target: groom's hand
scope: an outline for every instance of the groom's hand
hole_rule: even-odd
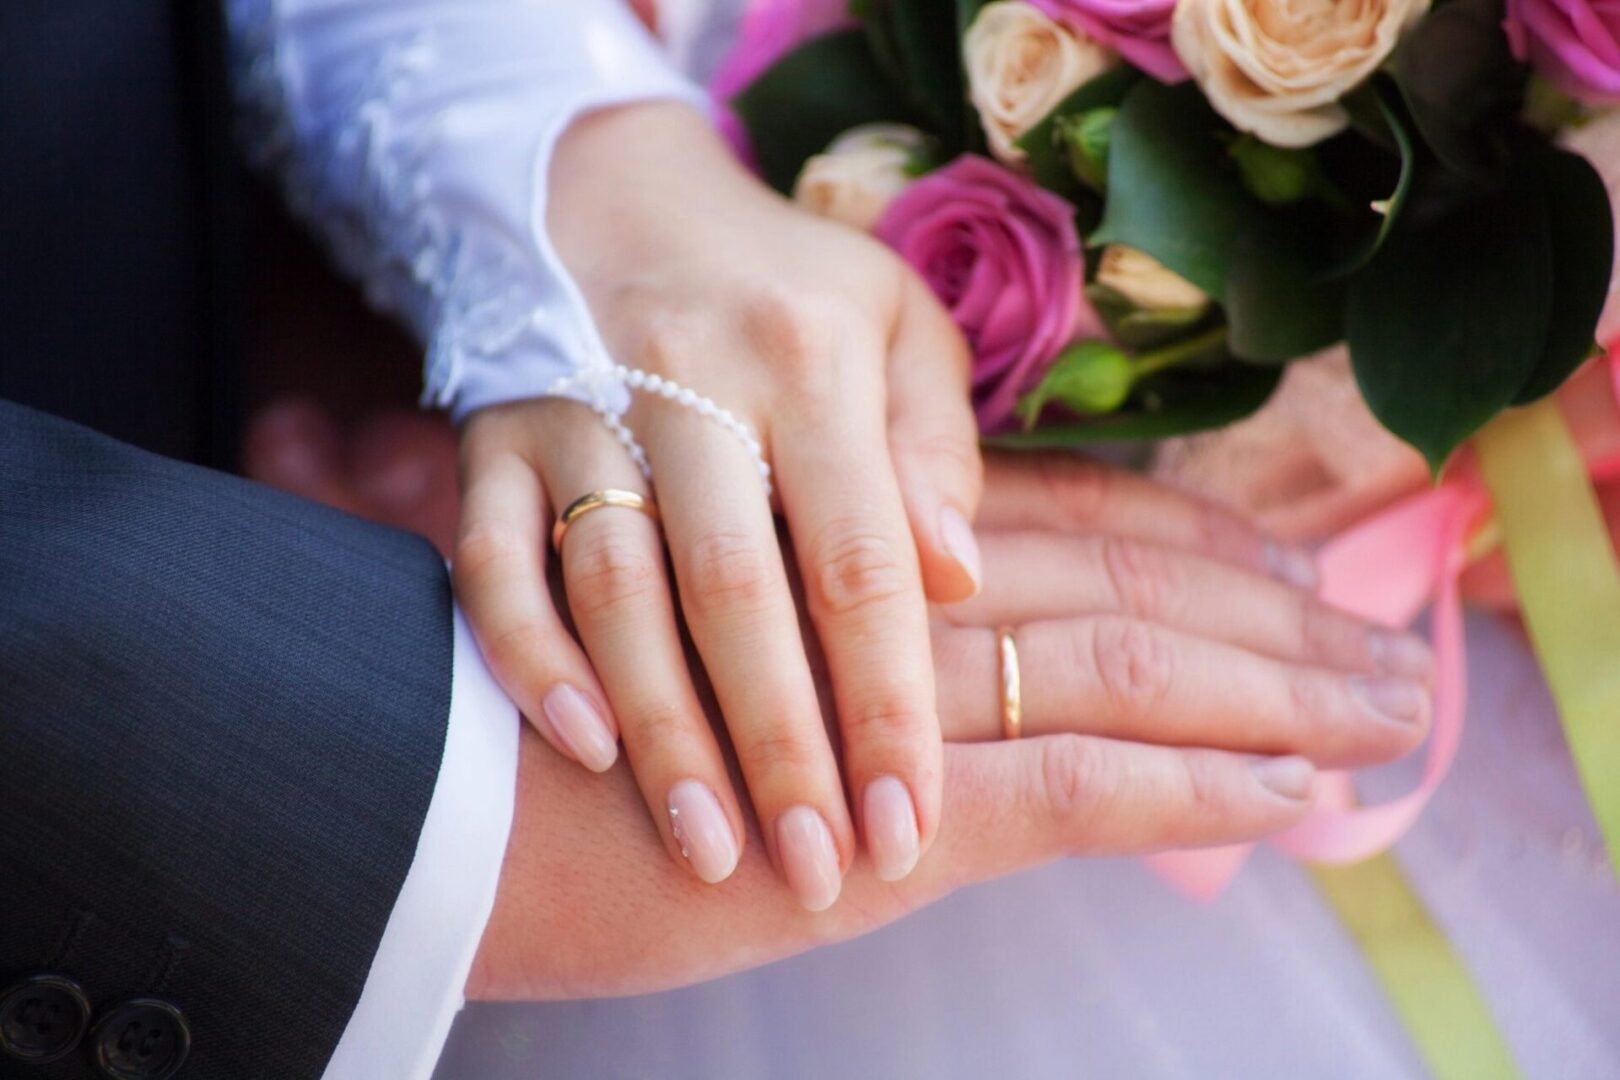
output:
[[[748,845],[735,875],[719,886],[705,886],[657,855],[661,841],[645,814],[632,778],[624,767],[594,778],[566,762],[527,728],[523,731],[517,809],[497,902],[467,987],[469,997],[481,999],[560,999],[648,992],[717,977],[876,929],[969,884],[1072,855],[1102,855],[1241,841],[1286,828],[1310,807],[1311,768],[1302,758],[1256,759],[1219,751],[1174,749],[1071,734],[945,747],[945,827],[914,873],[899,883],[880,882],[864,857],[851,868],[839,903],[824,913],[808,913],[780,888],[758,842]]]
[[[944,826],[915,873],[900,883],[881,883],[865,858],[855,863],[836,907],[812,916],[775,887],[760,844],[749,844],[736,874],[720,886],[704,886],[655,855],[661,838],[640,812],[635,785],[623,767],[594,782],[525,730],[516,817],[497,903],[467,989],[474,998],[549,998],[632,993],[714,977],[874,929],[961,886],[1069,855],[1123,854],[1249,840],[1292,825],[1311,807],[1313,760],[1337,765],[1386,761],[1414,747],[1426,731],[1428,654],[1421,643],[1330,610],[1287,579],[1303,576],[1264,537],[1231,516],[1136,477],[1062,459],[993,460],[984,515],[985,591],[971,603],[935,611],[933,633],[945,750]],[[995,742],[1001,731],[993,626],[1015,625],[1024,687],[1024,739]]]

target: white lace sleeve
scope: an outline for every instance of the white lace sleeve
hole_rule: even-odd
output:
[[[456,420],[486,405],[562,391],[618,413],[627,401],[582,297],[549,243],[544,230],[546,178],[553,145],[571,120],[588,109],[634,100],[668,98],[706,105],[702,91],[675,71],[621,0],[227,0],[235,81],[253,161],[278,173],[289,206],[324,238],[337,262],[363,283],[370,302],[404,319],[426,346],[424,401],[448,407]]]

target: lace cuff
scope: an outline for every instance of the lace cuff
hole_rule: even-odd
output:
[[[424,402],[447,406],[456,421],[485,406],[559,391],[618,413],[628,400],[579,290],[554,253],[544,228],[547,172],[554,143],[574,118],[591,108],[664,97],[707,107],[703,91],[676,73],[620,0],[427,0],[406,4],[359,0],[228,0],[235,80],[250,160],[279,174],[288,206],[324,238],[336,262],[361,282],[372,304],[403,319],[426,345]]]

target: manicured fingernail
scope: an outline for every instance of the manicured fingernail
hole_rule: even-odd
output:
[[[1373,628],[1369,633],[1369,645],[1374,664],[1385,674],[1428,682],[1433,677],[1435,666],[1434,654],[1427,642],[1413,635]]]
[[[1406,679],[1358,677],[1349,679],[1353,691],[1371,711],[1384,719],[1405,725],[1416,724],[1423,720],[1428,711],[1430,702],[1428,691],[1421,685]]]
[[[1314,557],[1308,552],[1271,541],[1266,543],[1265,562],[1274,574],[1283,580],[1300,588],[1315,591],[1320,581]]]
[[[982,586],[982,559],[979,546],[971,526],[965,517],[953,507],[946,506],[940,513],[940,534],[944,548],[972,580],[975,594]]]
[[[590,699],[570,685],[559,683],[548,692],[542,702],[542,709],[553,731],[579,762],[595,772],[602,772],[612,767],[617,757],[617,742],[610,728]]]
[[[739,857],[738,843],[719,801],[710,788],[695,779],[684,779],[670,788],[667,803],[673,833],[682,853],[700,879],[712,885],[724,880],[735,870]]]
[[[1261,784],[1279,796],[1294,801],[1302,801],[1310,797],[1313,789],[1315,770],[1311,763],[1302,757],[1291,756],[1287,757],[1258,759],[1251,764],[1254,774]]]
[[[877,876],[884,881],[897,881],[907,876],[917,864],[920,851],[920,839],[913,801],[904,783],[894,776],[883,776],[868,783],[863,800],[864,827],[867,846],[873,859]]]
[[[830,829],[820,814],[810,806],[796,806],[781,815],[776,825],[778,850],[788,884],[803,907],[812,912],[824,911],[836,901],[842,884],[838,855]]]

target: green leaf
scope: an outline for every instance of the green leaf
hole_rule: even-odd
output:
[[[853,29],[814,38],[778,61],[733,100],[732,105],[749,132],[755,154],[767,181],[780,192],[789,192],[805,160],[824,149],[838,135],[862,123],[892,121],[919,124],[921,120],[904,95],[878,64],[863,30]]]
[[[961,57],[961,39],[955,20],[941,18],[936,0],[868,0],[865,6],[865,23],[873,41],[874,54],[883,60],[896,84],[903,88],[915,110],[928,118],[930,128],[939,135],[950,158],[964,149],[968,131],[967,96]]]
[[[1103,72],[1084,83],[1060,103],[1044,119],[1018,139],[1016,144],[1028,153],[1028,165],[1036,181],[1042,186],[1071,198],[1083,189],[1069,164],[1068,148],[1058,139],[1057,123],[1060,118],[1075,117],[1099,108],[1118,108],[1126,94],[1143,76],[1129,65],[1119,65]]]
[[[1398,223],[1375,259],[1349,282],[1346,331],[1357,379],[1368,406],[1386,427],[1420,451],[1437,475],[1455,448],[1517,397],[1536,369],[1545,350],[1552,306],[1552,255],[1546,204],[1507,192],[1485,200],[1454,204],[1417,223],[1409,214]]]
[[[986,445],[1014,449],[1054,448],[1110,441],[1163,438],[1224,427],[1253,413],[1267,401],[1280,379],[1281,369],[1230,362],[1212,367],[1176,368],[1139,383],[1126,407],[1119,412],[1082,423],[1043,425],[1032,431],[989,436],[983,440]]]
[[[1283,363],[1319,350],[1340,340],[1344,334],[1345,284],[1325,273],[1332,242],[1333,222],[1327,215],[1302,209],[1299,213],[1274,215],[1242,232],[1233,243],[1225,304],[1229,325],[1229,345],[1235,356],[1256,363]]]
[[[1213,112],[1194,83],[1169,87],[1152,80],[1141,80],[1128,92],[1111,127],[1107,196],[1102,220],[1088,244],[1123,243],[1144,251],[1220,301],[1225,297],[1232,242],[1261,212],[1226,158],[1222,137],[1231,131]]]
[[[1515,404],[1525,404],[1553,391],[1592,354],[1596,324],[1608,295],[1614,262],[1614,232],[1607,186],[1589,162],[1581,156],[1538,143],[1532,159],[1525,162],[1525,185],[1532,190],[1524,197],[1541,199],[1546,209],[1550,229],[1552,280],[1552,303],[1546,344],[1536,368],[1514,398]]]
[[[1504,0],[1449,0],[1426,15],[1404,38],[1393,59],[1394,74],[1424,141],[1444,165],[1484,183],[1505,184],[1510,153],[1512,128],[1525,96],[1527,69],[1513,58],[1503,26]]]

